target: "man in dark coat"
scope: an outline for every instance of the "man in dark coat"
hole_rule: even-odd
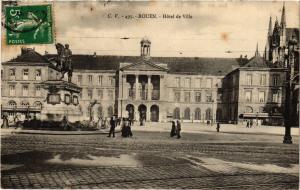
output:
[[[116,121],[114,117],[111,117],[110,122],[110,129],[108,137],[111,137],[111,133],[113,135],[113,139],[115,137],[115,133]]]
[[[250,125],[249,121],[247,121],[246,126],[248,129]]]
[[[170,137],[172,137],[176,135],[176,126],[175,121],[172,121],[172,126],[170,134]]]
[[[7,115],[3,115],[3,122],[1,126],[1,128],[8,128],[9,127]]]
[[[220,129],[220,124],[221,123],[217,122],[217,129],[216,127],[217,131],[218,133]]]
[[[181,139],[180,131],[181,133],[181,125],[179,120],[177,120],[176,131],[178,140],[180,137]]]

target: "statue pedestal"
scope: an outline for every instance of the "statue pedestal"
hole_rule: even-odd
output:
[[[62,121],[63,117],[66,116],[68,121],[72,122],[81,120],[82,115],[83,115],[79,105],[79,100],[80,96],[81,88],[75,84],[60,80],[49,80],[41,83],[42,89],[46,90],[47,96],[46,102],[43,106],[41,113],[41,119],[51,121]]]

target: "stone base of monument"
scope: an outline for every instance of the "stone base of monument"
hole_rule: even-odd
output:
[[[54,121],[62,121],[64,116],[66,116],[68,120],[68,121],[73,122],[82,120],[82,113],[77,107],[73,106],[69,106],[68,108],[64,107],[61,107],[57,105],[53,106],[52,105],[48,105],[46,108],[41,111],[41,120]]]
[[[44,103],[41,112],[41,120],[54,121],[62,121],[65,115],[69,122],[73,122],[81,120],[83,114],[80,108],[79,104],[79,100],[81,88],[75,84],[60,80],[49,80],[42,83],[41,85],[47,94],[46,103]]]

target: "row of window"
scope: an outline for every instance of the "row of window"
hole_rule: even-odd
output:
[[[279,92],[278,90],[274,90],[271,92],[272,98],[271,96],[272,100],[270,101],[277,103],[279,102]],[[264,91],[258,91],[258,102],[264,103],[265,101],[266,103],[266,92]],[[254,101],[252,95],[252,91],[250,90],[246,90],[245,92],[245,96],[246,102],[250,102]]]
[[[213,119],[213,115],[212,110],[211,108],[207,108],[205,111],[205,115],[201,116],[201,110],[200,108],[196,108],[194,111],[193,119],[195,120],[199,120],[203,119],[207,120],[211,120]],[[191,118],[191,113],[190,108],[185,108],[183,115],[183,118],[181,118],[180,111],[180,107],[179,109],[178,107],[174,109],[173,114],[173,119],[181,119],[190,120]],[[217,118],[221,118],[221,111],[219,108],[217,111]]]
[[[17,107],[17,103],[13,100],[11,100],[8,102],[8,106],[13,108]],[[20,105],[23,107],[30,107],[30,105],[28,101],[22,100],[24,101],[21,101]],[[36,107],[40,107],[40,108],[42,107],[42,103],[39,101],[37,101],[33,103],[33,106]]]
[[[16,78],[16,69],[14,68],[10,69],[9,70],[9,79],[11,80],[15,80]],[[25,80],[29,80],[29,69],[23,69],[22,72],[22,79]],[[41,80],[42,78],[41,74],[42,75],[41,69],[35,69],[35,80]]]
[[[177,102],[181,102],[181,92],[179,91],[174,91],[174,101]],[[212,96],[212,92],[207,91],[205,95],[205,102],[212,102],[213,100]],[[194,102],[202,102],[201,96],[201,92],[195,92],[194,95]],[[184,92],[184,102],[191,102],[191,92]]]
[[[272,75],[271,77],[272,81],[272,85],[274,86],[278,86],[279,84],[279,77],[280,77],[277,73],[276,75]],[[259,83],[259,85],[264,86],[266,85],[266,74],[260,74]],[[249,85],[253,85],[253,75],[251,74],[247,74],[246,77],[246,84]]]
[[[95,94],[93,90],[94,89],[88,89],[87,92],[87,98],[91,100],[92,99],[98,99],[102,100],[104,96],[103,93],[104,95],[104,90],[99,90],[101,89],[96,90]],[[113,90],[107,90],[107,97],[110,99],[108,100],[113,100],[114,96]],[[81,96],[82,98],[82,93]]]
[[[211,78],[206,78],[205,82],[204,79],[200,78],[195,78],[194,81],[194,87],[197,88],[212,88],[213,86],[213,79]],[[182,78],[180,77],[175,77],[175,81],[176,87],[183,87],[190,88],[191,86],[191,78],[189,77]],[[221,84],[221,79],[217,79],[217,84]]]
[[[95,80],[97,85],[102,86],[103,84],[103,76],[101,75],[95,76],[91,75],[87,75],[87,77],[88,85],[92,85],[94,84],[94,80]],[[83,85],[83,76],[81,75],[77,75],[77,84],[79,85]],[[108,85],[113,86],[114,86],[114,76],[109,76],[108,79]]]
[[[47,102],[51,104],[60,104],[61,100],[61,95],[59,94],[49,94],[47,98]],[[65,94],[64,98],[64,102],[65,104],[69,104],[74,103],[72,104],[77,105],[79,104],[78,97],[76,96],[72,96],[68,94]]]
[[[22,89],[21,87],[22,92],[22,96],[29,96],[29,85],[22,85]],[[14,85],[9,85],[9,96],[16,96],[16,86]],[[34,96],[39,97],[41,96],[41,87],[37,85],[38,86],[35,86],[34,92]]]

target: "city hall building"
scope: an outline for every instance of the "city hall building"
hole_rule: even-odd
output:
[[[285,23],[285,13],[283,7],[283,14],[280,26],[277,20],[273,30],[269,29],[267,46],[263,57],[256,50],[254,57],[250,59],[244,57],[236,58],[169,57],[151,57],[151,41],[145,37],[140,43],[140,56],[134,56],[72,55],[73,74],[71,86],[60,84],[60,89],[65,89],[66,93],[58,95],[57,104],[64,102],[69,109],[65,114],[70,114],[72,109],[79,106],[80,114],[76,115],[77,120],[93,120],[97,121],[99,117],[110,117],[114,115],[121,117],[128,117],[138,121],[142,119],[148,122],[166,122],[172,119],[178,119],[184,122],[226,122],[235,123],[247,120],[256,120],[264,124],[283,124],[283,119],[285,96],[285,84],[287,67],[285,65],[285,56],[288,50],[283,50],[292,38],[297,40],[294,48],[299,54],[299,30],[286,28]],[[41,87],[60,79],[60,74],[50,59],[57,55],[42,55],[34,51],[34,49],[22,48],[21,55],[6,62],[2,63],[2,91],[1,112],[12,117],[19,112],[24,119],[26,115],[39,115],[44,113],[51,114],[42,110],[48,109],[45,105],[49,100],[49,89]],[[294,66],[299,64],[298,55],[293,58]],[[299,73],[299,66],[294,70]],[[294,102],[298,105],[298,101]]]

